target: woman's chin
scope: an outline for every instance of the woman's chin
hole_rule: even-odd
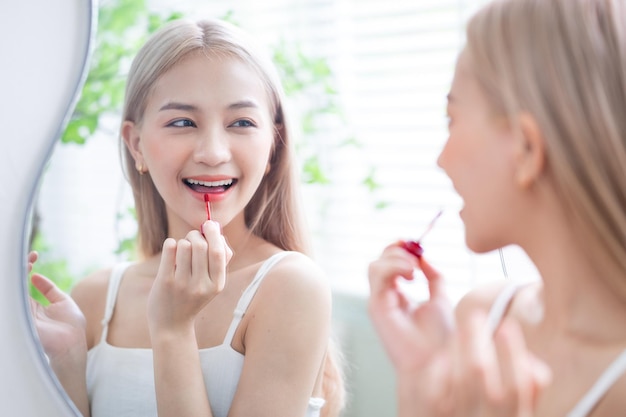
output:
[[[484,239],[481,239],[477,237],[472,237],[466,230],[465,242],[468,249],[477,254],[483,254],[491,252],[501,247],[502,246],[494,245],[494,241],[488,241]]]
[[[465,243],[468,249],[470,249],[472,252],[480,254],[488,252],[493,249],[491,247],[485,239],[473,232],[471,227],[468,228],[464,220],[465,228]]]

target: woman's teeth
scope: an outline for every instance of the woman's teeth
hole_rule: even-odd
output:
[[[185,180],[188,184],[193,185],[198,185],[206,187],[226,187],[232,185],[233,181],[232,179],[223,180],[215,181],[203,181],[191,179],[187,179]]]

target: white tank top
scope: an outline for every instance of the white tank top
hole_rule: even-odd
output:
[[[87,385],[92,417],[157,417],[152,349],[147,348],[123,348],[110,345],[107,341],[108,325],[113,313],[120,283],[124,272],[131,263],[124,263],[114,266],[109,282],[102,335],[99,343],[88,351],[87,366]],[[289,252],[279,252],[266,260],[242,295],[236,307],[232,321],[222,344],[214,347],[199,349],[200,360],[206,388],[213,415],[217,417],[227,417],[233,399],[235,394],[244,363],[244,356],[231,347],[232,338],[240,322],[266,273]],[[310,398],[305,417],[319,417],[321,409],[325,402],[323,398]]]
[[[589,415],[593,409],[611,387],[626,371],[626,348],[609,366],[600,376],[593,385],[575,406],[565,417],[585,417]],[[526,284],[515,283],[505,287],[503,291],[497,297],[489,312],[488,319],[488,324],[492,332],[494,332],[504,317],[518,289]]]

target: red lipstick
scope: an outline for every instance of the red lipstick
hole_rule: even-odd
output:
[[[422,257],[424,250],[420,243],[423,238],[427,235],[434,225],[436,221],[441,215],[444,212],[441,209],[437,214],[431,221],[428,226],[419,239],[415,240],[410,240],[401,242],[400,246],[404,249],[418,258]]]
[[[207,193],[204,194],[204,199],[206,208],[207,220],[211,220],[210,200],[209,194]]]

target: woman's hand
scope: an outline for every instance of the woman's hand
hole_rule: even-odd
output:
[[[449,351],[455,356],[450,361],[455,364],[451,369],[450,376],[453,387],[455,410],[454,416],[501,417],[533,417],[539,394],[551,383],[551,373],[548,367],[527,349],[522,331],[518,323],[506,317],[493,335],[488,327],[486,313],[476,310],[460,328],[455,338],[454,348]]]
[[[453,310],[443,290],[443,277],[423,259],[410,254],[396,243],[387,247],[379,259],[371,263],[369,267],[370,296],[369,303],[369,313],[372,321],[394,366],[398,372],[417,372],[436,354],[442,349],[454,328]],[[420,268],[428,280],[430,299],[418,305],[411,302],[399,288],[398,279],[412,280],[416,268]]]
[[[151,333],[157,329],[178,331],[182,328],[191,329],[197,314],[224,288],[226,276],[226,266],[232,256],[232,252],[221,233],[219,225],[216,221],[206,221],[202,227],[202,233],[195,230],[189,232],[185,238],[177,241],[170,238],[165,240],[163,247],[159,269],[148,299],[148,316]]]
[[[32,274],[31,281],[33,285],[46,299],[50,304],[43,306],[31,298],[29,299],[31,313],[41,343],[50,365],[67,394],[74,403],[83,416],[89,416],[90,412],[86,384],[87,343],[86,338],[86,320],[81,310],[71,297],[59,289],[52,281],[40,274]],[[34,251],[29,253],[28,260],[28,272],[30,273],[38,255]]]
[[[443,277],[421,257],[417,257],[400,246],[400,242],[387,247],[379,259],[371,263],[369,268],[370,296],[368,308],[371,320],[396,371],[397,376],[398,404],[399,416],[443,416],[450,412],[448,393],[450,393],[450,356],[448,351],[455,327],[453,310],[443,290]],[[412,303],[399,287],[399,279],[413,280],[417,267],[421,270],[428,281],[430,298],[419,304]]]
[[[546,365],[535,357],[527,348],[519,324],[506,318],[494,334],[489,330],[485,313],[473,311],[470,318],[459,323],[454,322],[453,310],[444,293],[441,275],[422,258],[415,257],[395,244],[387,247],[379,259],[371,263],[369,270],[371,293],[369,303],[369,312],[373,323],[396,370],[399,416],[446,417],[529,417],[533,415],[539,394],[550,382],[550,372]],[[418,305],[412,304],[398,287],[398,279],[412,280],[415,268],[420,268],[429,283],[430,299]]]
[[[86,326],[85,318],[78,306],[70,296],[59,289],[52,281],[40,274],[33,274],[31,281],[33,285],[49,302],[48,306],[43,306],[31,298],[30,303],[31,314],[34,320],[36,329],[45,352],[53,365],[56,360],[66,361],[71,360],[71,356],[78,355],[78,360],[82,361],[82,356],[86,354],[87,349],[85,332]],[[36,260],[36,255],[29,256],[29,271],[32,267],[32,263]]]

